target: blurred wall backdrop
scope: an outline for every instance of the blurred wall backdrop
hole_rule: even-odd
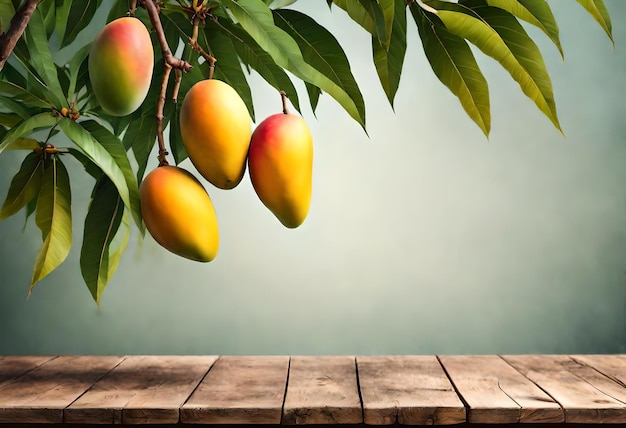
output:
[[[308,220],[297,230],[286,230],[258,200],[247,176],[234,191],[221,191],[205,183],[219,215],[221,246],[217,259],[207,265],[190,262],[164,251],[149,237],[140,243],[134,230],[128,250],[98,309],[81,279],[78,263],[82,225],[92,184],[77,164],[68,161],[74,185],[75,247],[62,267],[38,284],[28,302],[25,298],[41,236],[32,221],[23,230],[23,212],[0,224],[0,354],[118,353],[201,354],[589,353],[626,352],[626,24],[626,1],[606,0],[614,22],[615,49],[589,15],[569,2],[550,2],[560,25],[565,62],[543,34],[529,28],[539,43],[553,80],[559,114],[566,137],[562,136],[521,92],[511,78],[492,59],[477,55],[491,88],[493,129],[488,141],[462,110],[456,99],[437,81],[425,59],[414,25],[410,19],[409,49],[394,113],[380,88],[370,56],[370,38],[335,7],[331,13],[323,2],[298,2],[295,6],[328,27],[344,46],[366,99],[369,137],[327,96],[322,96],[316,116],[302,103],[315,140],[314,193]],[[252,87],[258,119],[279,111],[279,95],[255,74]],[[0,195],[3,199],[23,154],[0,155]]]

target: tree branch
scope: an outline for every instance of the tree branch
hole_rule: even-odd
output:
[[[6,33],[0,34],[0,70],[2,70],[6,61],[23,33],[36,7],[41,0],[27,0],[16,12],[12,19],[9,27]]]

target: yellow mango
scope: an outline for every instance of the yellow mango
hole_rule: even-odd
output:
[[[218,80],[211,79],[197,82],[186,94],[181,107],[180,116],[180,124],[182,140],[191,161],[200,174],[209,182],[221,189],[231,189],[237,186],[245,174],[246,160],[251,134],[251,119],[245,104],[236,91],[230,85]]]
[[[283,225],[289,228],[295,228],[302,224],[308,214],[312,192],[313,145],[312,135],[306,123],[301,117],[291,114],[280,113],[268,117],[258,125],[252,136],[249,150],[248,163],[249,174],[254,188],[259,198],[268,209],[274,214]]]
[[[208,262],[216,257],[219,245],[219,238],[216,212],[208,194],[200,182],[191,173],[181,168],[167,165],[158,167],[145,177],[140,186],[140,200],[143,219],[149,232],[160,245],[175,254],[195,261]]]

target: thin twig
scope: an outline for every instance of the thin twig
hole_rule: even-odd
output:
[[[166,149],[163,133],[163,123],[164,117],[163,112],[166,99],[166,94],[169,78],[172,68],[169,64],[165,63],[165,67],[157,105],[157,136],[159,151],[158,156],[159,162],[159,166],[168,165],[166,157],[168,153]]]
[[[192,36],[189,40],[189,43],[193,49],[197,52],[206,60],[210,67],[208,79],[212,79],[214,74],[215,64],[217,62],[216,58],[209,54],[199,45],[197,41],[199,30],[199,25],[201,20],[197,14],[194,19]]]
[[[16,12],[16,13],[11,20],[8,30],[4,33],[0,33],[0,70],[2,70],[9,56],[12,52],[23,33],[36,7],[41,0],[27,0]]]
[[[175,81],[172,94],[172,99],[175,104],[177,103],[178,99],[178,95],[182,78],[182,71],[179,69],[175,69]]]
[[[289,114],[289,111],[287,105],[287,99],[288,97],[285,91],[281,90],[280,93],[282,101],[283,111],[284,114]]]

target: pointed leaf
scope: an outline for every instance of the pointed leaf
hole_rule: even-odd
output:
[[[82,65],[87,62],[88,56],[92,43],[88,43],[76,52],[70,61],[67,67],[69,71],[69,78],[68,99],[73,101],[76,90],[77,84],[79,80]]]
[[[471,9],[456,4],[433,0],[427,3],[438,10],[437,16],[442,20],[446,27],[451,33],[468,40],[486,54],[497,60],[519,84],[521,89],[552,122],[557,129],[561,131],[557,115],[555,102],[552,89],[552,84],[539,49],[518,21],[509,13],[502,9],[488,6]]]
[[[387,34],[386,29],[386,19],[383,14],[381,7],[378,1],[368,0],[358,0],[361,5],[374,23],[376,31],[374,35],[381,44],[386,47]]]
[[[125,149],[121,141],[109,130],[94,120],[88,120],[80,123],[81,126],[90,133],[93,138],[112,156],[117,165],[121,170],[124,176],[129,193],[130,200],[130,204],[129,208],[139,229],[143,230],[139,196],[138,184]]]
[[[154,116],[143,116],[131,122],[123,138],[123,143],[125,148],[132,148],[135,159],[138,165],[136,174],[137,182],[141,182],[143,176],[147,166],[149,156],[155,144],[157,131],[157,124]]]
[[[30,153],[25,158],[17,174],[13,177],[5,200],[0,212],[0,222],[18,212],[28,203],[37,197],[41,184],[44,166],[42,158],[35,153]]]
[[[21,120],[20,116],[18,114],[10,113],[0,113],[0,126],[6,127],[7,128],[11,128],[20,122]],[[0,134],[0,138],[2,137]]]
[[[600,25],[607,35],[614,45],[614,40],[612,34],[612,25],[610,15],[603,0],[577,0],[592,16]]]
[[[59,158],[54,156],[45,162],[42,182],[37,201],[36,216],[36,223],[42,234],[43,243],[36,257],[34,270],[29,292],[30,295],[35,284],[59,266],[66,258],[70,251],[72,240],[71,195],[69,177],[63,164]]]
[[[0,80],[0,95],[11,97],[12,100],[34,107],[43,108],[49,108],[54,106],[51,103],[40,98],[26,89],[8,81]]]
[[[238,55],[244,64],[257,71],[262,78],[267,81],[270,85],[278,90],[282,90],[286,92],[291,102],[296,110],[300,112],[299,100],[297,92],[291,80],[281,67],[278,66],[269,54],[265,51],[244,31],[240,28],[224,20],[222,20],[217,23],[219,29],[227,36],[231,39]]]
[[[97,9],[103,0],[72,0],[70,3],[67,19],[67,27],[61,39],[61,48],[67,46],[74,41],[79,33],[92,21]]]
[[[103,292],[110,279],[109,258],[110,245],[119,229],[124,211],[124,204],[115,186],[108,177],[103,176],[96,184],[84,225],[84,234],[80,257],[80,267],[83,278],[95,301],[98,305]]]
[[[16,139],[30,134],[37,129],[45,128],[49,128],[53,126],[57,123],[57,118],[48,112],[35,115],[24,120],[10,130],[0,141],[0,153],[7,149]]]
[[[45,25],[40,10],[36,8],[29,22],[24,34],[29,50],[35,54],[30,57],[31,62],[37,72],[38,72],[49,91],[49,100],[59,109],[68,104],[60,85],[56,67],[52,57],[45,29]]]
[[[298,11],[283,9],[274,12],[276,25],[288,33],[297,43],[302,53],[302,56],[307,63],[326,76],[347,93],[361,112],[365,110],[364,100],[353,74],[345,52],[332,34],[310,17]]]
[[[321,90],[318,87],[311,84],[307,82],[305,82],[305,86],[307,91],[313,113],[315,113],[319,100],[321,94]]]
[[[363,5],[361,1],[347,0],[335,0],[331,2],[345,11],[352,20],[368,32],[378,40],[380,40],[380,35],[376,23],[371,15]]]
[[[406,0],[378,0],[384,21],[385,35],[385,39],[383,45],[389,47],[391,40],[395,19],[395,14],[401,10],[406,18]]]
[[[404,1],[396,1],[395,6],[397,9],[394,14],[394,19],[392,25],[391,37],[389,41],[388,50],[382,46],[372,37],[373,60],[382,86],[392,107],[393,103],[400,81],[407,45],[406,33],[407,29],[405,4]]]
[[[125,209],[120,226],[109,247],[109,267],[108,278],[112,278],[113,275],[118,267],[121,256],[127,247],[130,236],[130,220],[126,210]]]
[[[548,2],[544,1],[526,0],[485,0],[491,6],[498,7],[507,11],[518,18],[536,26],[548,36],[558,49],[562,57],[564,56],[562,47],[560,42],[558,25],[550,7]]]
[[[133,205],[131,202],[130,191],[124,173],[118,164],[115,157],[108,152],[106,148],[101,145],[90,132],[77,123],[67,118],[64,118],[59,121],[59,126],[66,136],[76,144],[90,160],[96,164],[111,180],[115,185],[126,206],[132,209]]]
[[[32,138],[19,138],[14,140],[7,146],[6,150],[27,150],[32,151],[40,147],[39,142]]]
[[[236,2],[232,0],[222,0],[222,4],[226,5],[247,33],[273,58],[276,64],[286,69],[299,78],[315,85],[333,97],[345,110],[353,118],[365,128],[365,110],[361,109],[345,90],[339,86],[322,73],[304,61],[302,54],[297,44],[292,37],[274,24],[272,12],[261,0],[240,0]]]
[[[180,126],[180,105],[177,105],[177,108],[170,123],[169,131],[169,138],[170,150],[174,158],[176,165],[180,164],[184,160],[188,157],[185,146],[182,141]]]
[[[490,130],[490,111],[488,85],[486,80],[481,72],[470,48],[465,40],[449,32],[436,17],[420,8],[412,6],[410,9],[418,28],[424,51],[435,74],[459,99],[463,107],[472,120],[488,135]]]

